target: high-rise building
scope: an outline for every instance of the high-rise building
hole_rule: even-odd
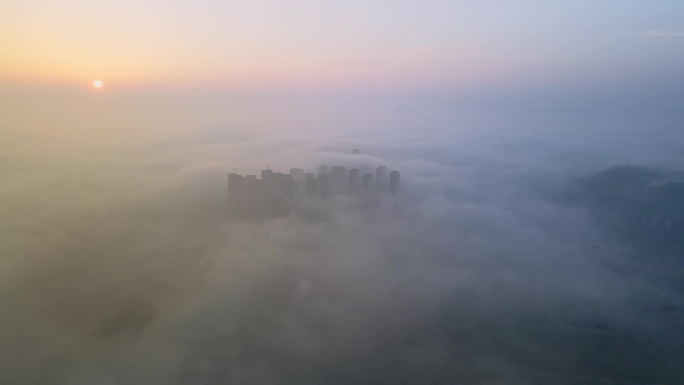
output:
[[[252,191],[254,204],[252,210],[253,214],[258,215],[262,215],[265,211],[265,205],[266,199],[264,189],[264,184],[262,180],[257,179],[253,181],[253,189]]]
[[[244,187],[242,195],[243,206],[246,211],[254,213],[257,208],[260,204],[260,200],[257,191],[257,182],[262,182],[259,180],[257,180],[255,175],[249,175],[244,177]]]
[[[302,203],[305,197],[319,197],[326,198],[333,195],[342,194],[360,195],[366,199],[376,197],[377,192],[389,192],[393,194],[398,191],[400,183],[400,172],[391,170],[388,177],[388,169],[384,166],[378,166],[373,173],[369,165],[362,165],[358,168],[348,169],[346,167],[321,165],[317,176],[313,173],[305,173],[303,169],[291,168],[288,173],[275,172],[269,169],[261,171],[261,180],[255,175],[240,176],[237,172],[228,175],[229,202],[235,213],[239,215],[276,216],[285,215]]]
[[[373,189],[373,175],[369,173],[365,173],[367,174],[363,174],[361,181],[361,189],[363,193],[368,193],[372,191]]]
[[[273,183],[274,191],[277,196],[277,199],[283,199],[285,193],[287,189],[287,180],[290,174],[285,174],[277,172],[273,174]]]
[[[305,176],[305,190],[307,195],[309,196],[313,196],[317,195],[317,181],[313,173],[306,173]]]
[[[265,206],[269,215],[274,215],[278,212],[278,208],[280,204],[281,177],[282,173],[271,172],[265,180],[266,197]]]
[[[234,209],[242,209],[245,193],[245,181],[244,177],[236,173],[228,174],[228,181],[229,199],[231,204]]]
[[[305,187],[305,175],[304,170],[296,168],[290,168],[290,175],[295,185],[295,200],[299,198],[303,194]]]
[[[333,183],[333,193],[337,194],[347,193],[347,168],[339,166],[333,166],[331,170],[332,177]]]
[[[302,176],[304,175],[304,171],[301,169],[295,168],[291,168],[290,171],[290,175],[294,178],[300,175]]]
[[[237,198],[242,191],[243,183],[243,177],[236,173],[232,173],[228,175],[228,185],[229,193],[232,199]]]
[[[290,205],[294,202],[296,191],[296,185],[291,174],[282,174],[282,187],[281,185],[282,190],[283,198],[286,204]]]
[[[261,173],[262,180],[264,183],[268,183],[269,180],[273,174],[274,174],[272,170],[268,169],[264,170],[262,170]]]
[[[389,177],[389,185],[390,193],[395,194],[398,189],[400,182],[400,175],[399,171],[394,170],[396,171],[391,171]]]
[[[331,175],[323,173],[318,175],[319,196],[323,198],[326,198],[330,196],[332,191]]]
[[[384,166],[378,166],[376,170],[376,189],[381,192],[386,192],[388,189],[387,168]]]
[[[360,170],[358,169],[350,169],[349,171],[348,186],[348,190],[349,194],[355,195],[359,193],[360,187]]]
[[[281,215],[287,213],[290,209],[293,203],[295,187],[290,174],[285,174],[277,172],[271,175],[268,186],[266,204],[267,212],[272,215]]]

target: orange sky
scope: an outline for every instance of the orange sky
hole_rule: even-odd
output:
[[[4,3],[0,18],[0,75],[1,82],[86,84],[100,78],[109,84],[132,85],[174,85],[235,86],[291,84],[336,86],[405,84],[412,85],[459,84],[533,79],[552,74],[557,77],[579,72],[614,73],[627,63],[638,70],[666,65],[675,69],[684,59],[675,49],[684,35],[679,15],[684,17],[684,3],[675,2],[656,7],[645,7],[634,1],[608,0],[599,4],[562,0],[550,5],[546,2],[526,0],[514,5],[506,1],[462,1],[430,0],[424,1],[352,0],[341,2],[255,0],[251,2],[201,0],[193,1],[176,0],[116,1],[68,0],[56,1],[10,0]],[[619,4],[626,10],[618,16],[608,11]],[[638,58],[630,61],[635,52],[643,52]]]

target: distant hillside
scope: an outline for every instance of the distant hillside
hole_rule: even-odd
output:
[[[579,181],[578,199],[590,208],[597,221],[628,241],[640,250],[666,257],[679,257],[679,261],[684,261],[684,171],[669,171],[652,168],[633,166],[617,166],[597,173]]]

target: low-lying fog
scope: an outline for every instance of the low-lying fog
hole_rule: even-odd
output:
[[[329,100],[282,95],[249,104],[236,97],[205,97],[108,96],[12,96],[14,112],[0,120],[5,137],[0,144],[0,382],[8,384],[429,384],[592,383],[596,378],[670,384],[684,377],[684,339],[681,259],[664,268],[648,262],[650,255],[598,219],[591,206],[573,198],[580,180],[619,164],[671,170],[683,167],[682,117],[673,109],[633,111],[628,107],[598,109],[560,105],[492,107],[429,99],[366,97]],[[227,204],[226,176],[234,167],[246,174],[267,166],[316,170],[319,164],[383,164],[402,172],[402,192],[375,208],[361,209],[345,196],[331,199],[323,216],[292,216],[260,220],[233,217]]]

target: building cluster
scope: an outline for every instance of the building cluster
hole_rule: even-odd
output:
[[[373,174],[370,167],[366,165],[351,169],[346,167],[321,165],[317,174],[311,173],[305,173],[303,169],[292,168],[288,174],[266,169],[261,171],[261,180],[255,175],[241,175],[236,172],[228,175],[229,198],[233,208],[240,212],[269,215],[281,215],[289,212],[299,204],[310,199],[323,199],[336,195],[352,195],[362,197],[371,197],[383,194],[394,194],[399,190],[400,176],[399,171],[388,172],[387,166],[378,166]]]

